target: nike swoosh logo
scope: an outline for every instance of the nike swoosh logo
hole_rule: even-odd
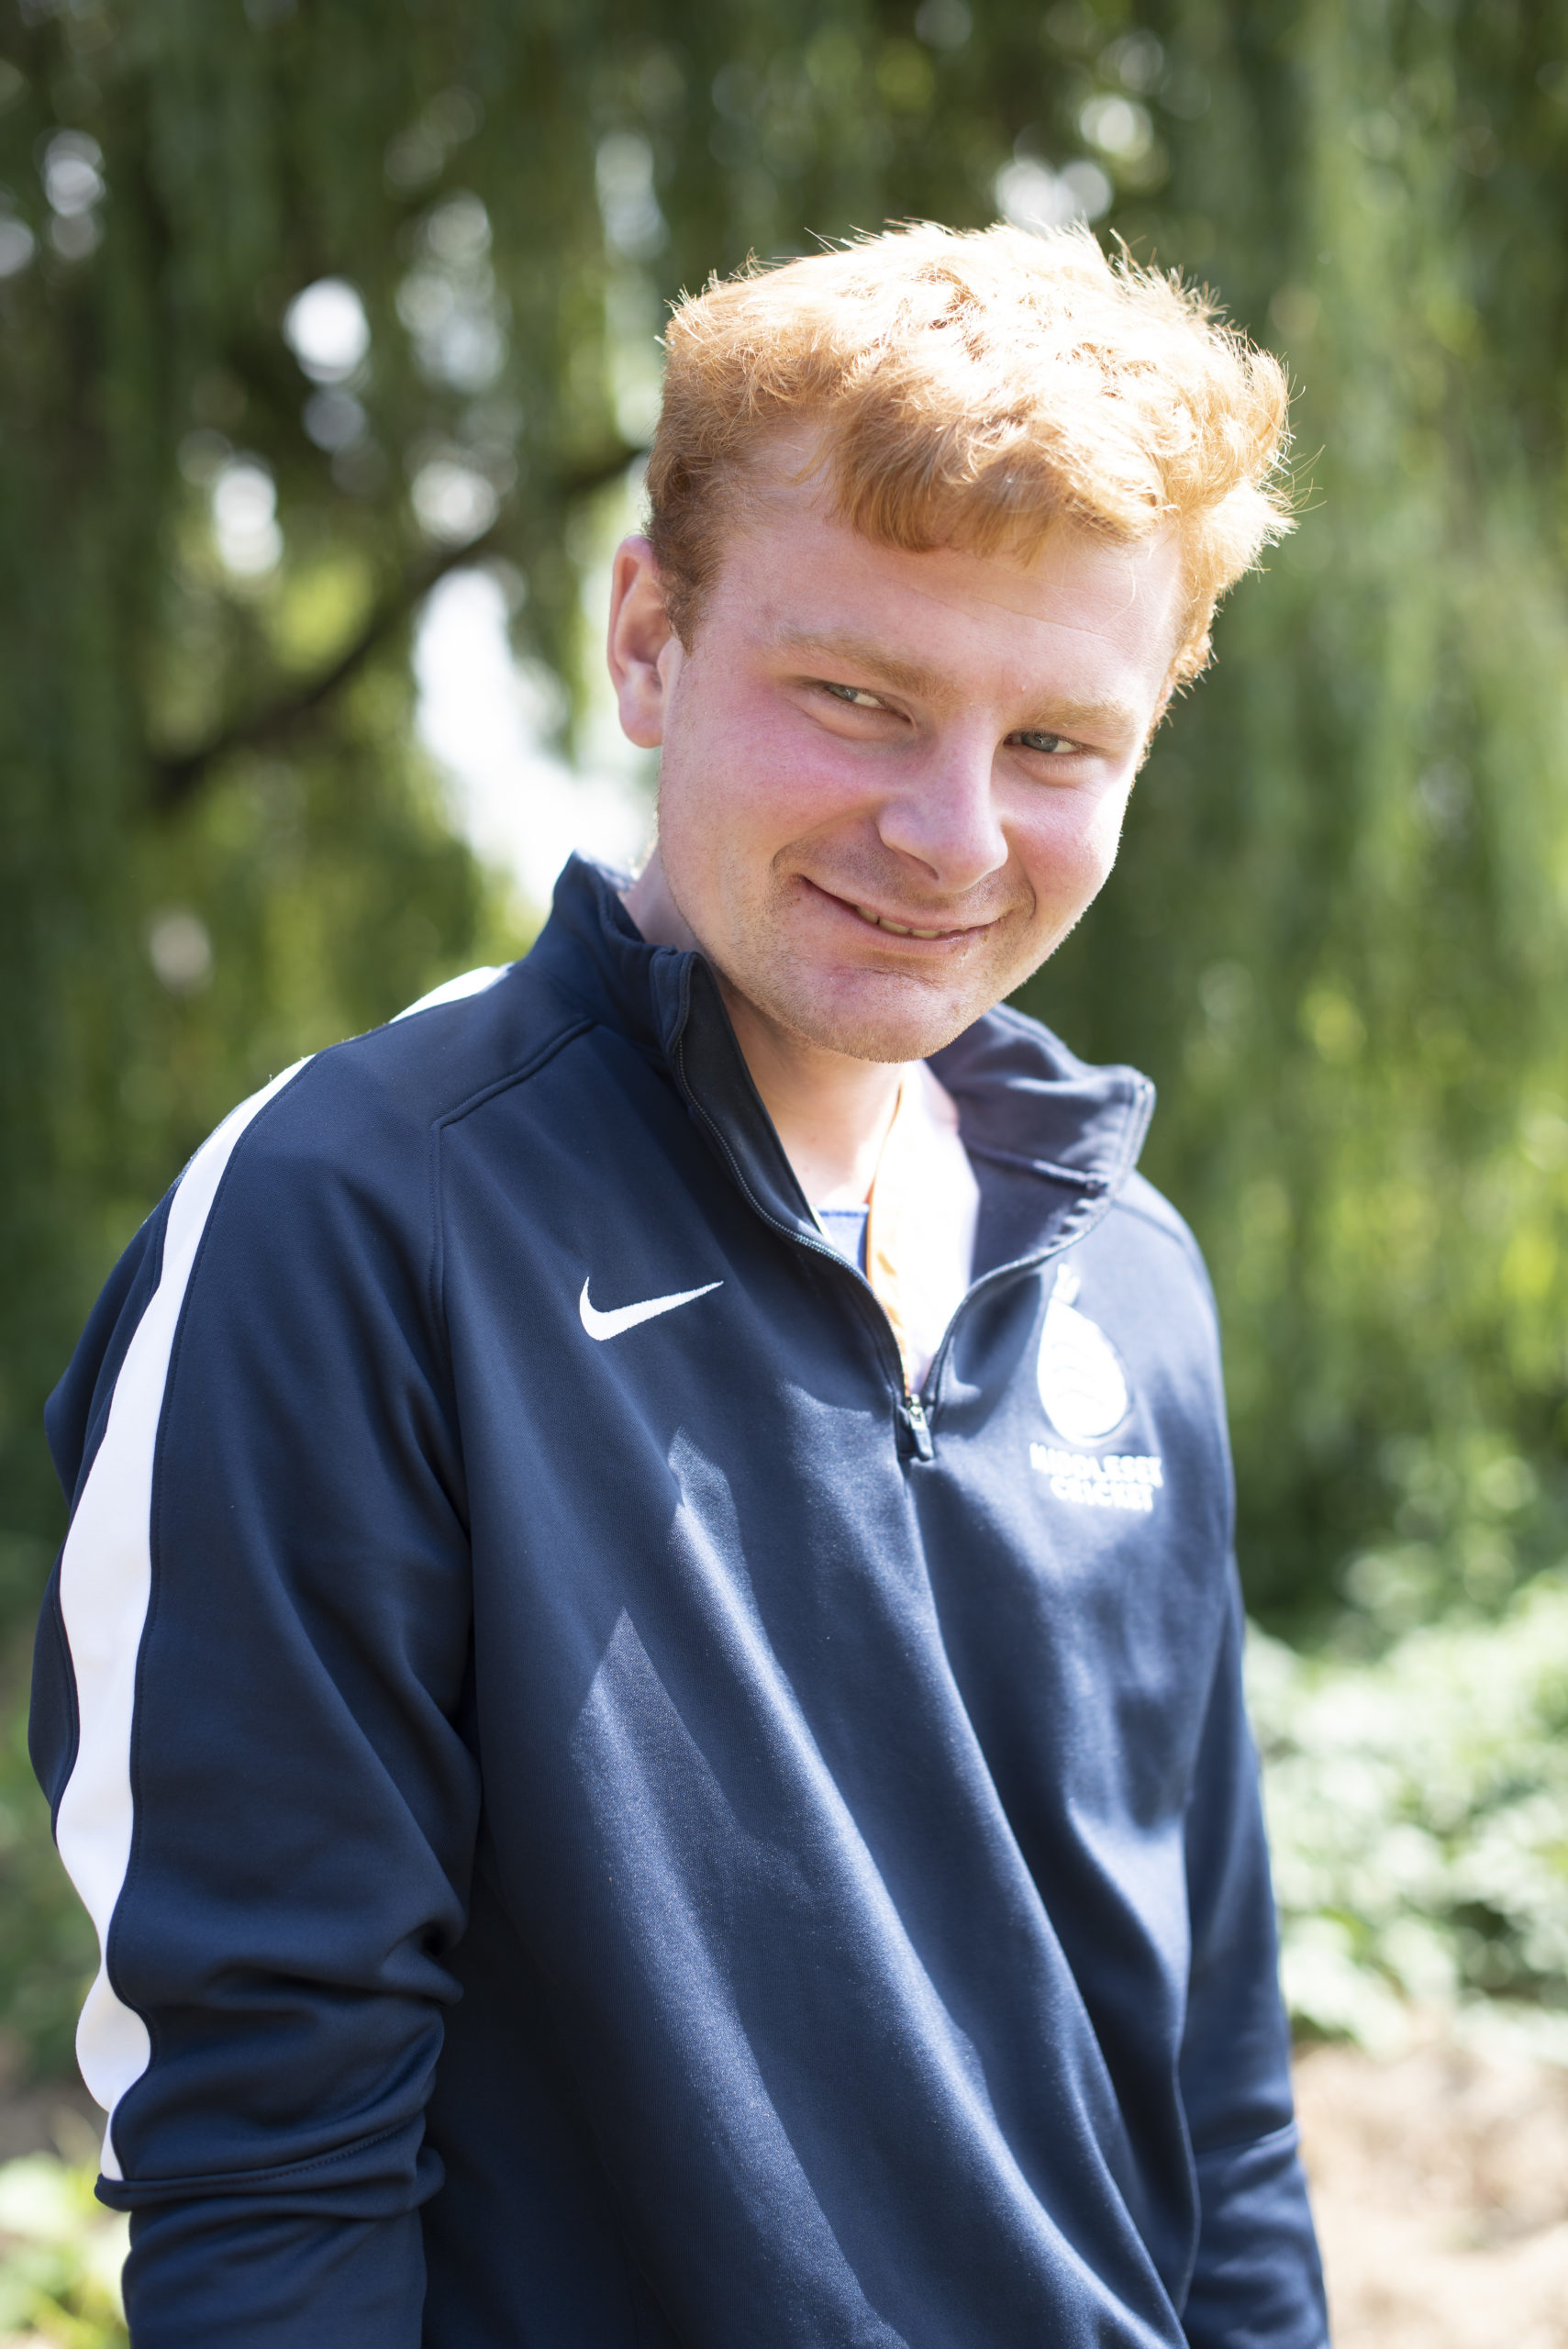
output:
[[[580,1299],[580,1316],[586,1333],[596,1341],[605,1341],[659,1316],[695,1300],[724,1285],[720,1280],[686,1291],[639,1302],[620,1308],[602,1312],[593,1307],[589,1300],[589,1281],[585,1279]]]

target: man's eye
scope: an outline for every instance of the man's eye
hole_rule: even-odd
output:
[[[1018,734],[1011,739],[1029,750],[1052,756],[1059,756],[1074,752],[1080,746],[1073,740],[1048,732],[1029,731]]]
[[[887,706],[877,696],[864,690],[832,683],[826,683],[825,688],[830,695],[851,706],[876,709],[884,708]]]

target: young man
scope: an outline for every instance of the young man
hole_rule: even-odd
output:
[[[645,539],[618,556],[609,653],[628,732],[662,749],[659,852],[629,890],[574,863],[535,951],[278,1078],[210,1140],[121,1263],[50,1412],[75,1511],[40,1640],[35,1754],[106,1954],[82,2021],[83,2071],[110,2114],[101,2193],[133,2216],[128,2291],[136,2349],[1318,2349],[1326,2319],[1294,2132],[1255,1766],[1243,1720],[1218,1351],[1204,1271],[1181,1220],[1132,1171],[1151,1096],[1131,1071],[1090,1069],[1001,1001],[1065,935],[1107,876],[1131,780],[1173,686],[1202,666],[1214,599],[1282,524],[1269,484],[1284,423],[1281,377],[1172,284],[1106,264],[1090,239],[912,229],[715,288],[676,313]]]

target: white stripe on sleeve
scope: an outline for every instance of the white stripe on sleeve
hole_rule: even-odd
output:
[[[301,1061],[237,1108],[197,1152],[180,1180],[167,1220],[160,1281],[139,1322],[118,1373],[102,1440],[75,1510],[61,1559],[60,1600],[76,1688],[79,1728],[76,1757],[56,1817],[57,1849],[96,1928],[102,1959],[76,2032],[78,2059],[87,2088],[111,2116],[101,2159],[106,2177],[122,2176],[112,2140],[113,2108],[150,2062],[150,2039],[142,2017],[119,2000],[108,1978],[106,1950],[111,1923],[128,1867],[134,1830],[131,1757],[136,1675],[151,1583],[150,1518],[153,1465],[172,1347],[195,1256],[216,1194],[235,1146],[249,1124],[304,1065]]]

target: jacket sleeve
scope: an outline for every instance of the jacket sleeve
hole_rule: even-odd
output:
[[[1188,1817],[1187,1867],[1193,1943],[1181,2080],[1200,2196],[1200,2235],[1183,2323],[1192,2349],[1321,2349],[1329,2334],[1321,2271],[1294,2121],[1288,2031],[1278,1987],[1276,1933],[1256,1757],[1245,1715],[1241,1684],[1242,1608],[1233,1572],[1226,1627],[1211,1691]]]
[[[206,1143],[115,1277],[51,1408],[51,1435],[74,1511],[45,1605],[35,1677],[34,1759],[55,1809],[59,1850],[98,1927],[103,1960],[78,2032],[83,2076],[110,2114],[98,2193],[133,2219],[126,2297],[136,2348],[417,2349],[424,2299],[419,2206],[440,2182],[422,2121],[452,1986],[446,1960],[462,1926],[478,1801],[467,1706],[471,1599],[463,1494],[434,1299],[427,1144],[373,1105],[345,1103],[319,1061],[246,1106]]]

